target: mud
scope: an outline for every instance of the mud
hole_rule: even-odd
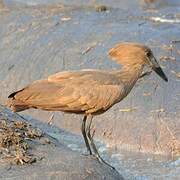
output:
[[[37,138],[41,138],[42,136],[42,132],[36,128],[32,128],[31,125],[21,121],[13,121],[15,120],[10,121],[1,117],[0,122],[0,159],[7,161],[11,164],[20,164],[22,165],[26,163],[29,164],[36,162],[36,158],[29,152],[31,146],[29,142]]]

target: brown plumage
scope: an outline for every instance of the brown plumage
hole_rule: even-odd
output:
[[[90,133],[91,120],[88,126],[86,126],[86,119],[88,115],[92,118],[93,115],[99,114],[104,112],[115,104],[121,101],[131,90],[138,79],[142,74],[143,68],[146,64],[149,66],[166,81],[168,80],[157,62],[149,48],[141,44],[135,43],[125,43],[121,43],[110,50],[109,55],[112,59],[123,65],[122,70],[112,71],[91,70],[71,71],[65,71],[49,76],[47,79],[36,81],[21,90],[11,94],[9,97],[8,105],[13,111],[18,112],[26,109],[33,108],[41,109],[51,111],[60,111],[76,113],[83,113],[84,117],[82,125],[82,131],[87,148],[92,155],[92,149],[95,154],[101,160]]]

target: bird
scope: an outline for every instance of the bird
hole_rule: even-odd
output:
[[[83,114],[83,117],[81,126],[81,130],[87,150],[90,155],[94,155],[99,161],[107,164],[100,155],[93,139],[93,135],[91,132],[91,124],[94,116],[104,113],[114,105],[123,100],[130,92],[138,80],[142,76],[144,67],[147,66],[156,72],[165,82],[169,80],[158,63],[151,49],[147,46],[143,44],[135,42],[120,42],[111,49],[109,51],[109,57],[123,66],[119,70],[114,70],[84,69],[75,71],[64,71],[51,75],[46,79],[38,80],[17,91],[12,93],[8,97],[7,105],[15,112],[23,111],[30,108],[46,110],[47,111],[59,111],[78,114]]]

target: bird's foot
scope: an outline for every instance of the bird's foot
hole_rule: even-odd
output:
[[[98,155],[94,154],[93,156],[97,159],[99,163],[105,164],[111,168],[111,169],[115,170],[115,167],[112,166],[104,160]]]
[[[112,169],[115,170],[115,167],[112,166],[104,160],[98,155],[94,154],[91,154],[87,152],[86,153],[82,153],[82,155],[88,157],[98,160],[98,162],[102,164],[106,164],[108,166]]]

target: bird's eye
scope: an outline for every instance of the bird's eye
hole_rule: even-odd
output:
[[[146,54],[149,58],[150,57],[152,53],[150,52],[152,51],[147,51]]]

